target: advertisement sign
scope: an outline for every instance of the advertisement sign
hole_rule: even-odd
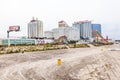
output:
[[[20,26],[9,26],[9,31],[19,31],[20,30]]]

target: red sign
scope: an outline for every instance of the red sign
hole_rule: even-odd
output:
[[[12,31],[19,31],[20,30],[20,26],[9,26],[9,30]]]

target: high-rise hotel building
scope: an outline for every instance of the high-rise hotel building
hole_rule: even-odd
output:
[[[86,21],[81,21],[75,22],[73,23],[73,27],[74,27],[78,28],[80,33],[79,32],[80,36],[80,39],[91,39],[92,37],[92,30],[91,21],[85,20]]]
[[[28,38],[39,38],[43,37],[43,22],[37,19],[35,21],[34,17],[28,24]]]

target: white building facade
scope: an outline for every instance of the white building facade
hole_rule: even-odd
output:
[[[28,38],[38,38],[43,37],[43,22],[39,20],[36,19],[35,21],[34,19],[32,20],[28,23]]]
[[[45,31],[44,33],[44,37],[49,38],[53,38],[53,32],[51,31]]]
[[[69,41],[71,40],[75,40],[76,41],[80,39],[79,37],[80,35],[79,34],[79,30],[77,28],[73,27],[58,27],[60,28],[56,28],[52,30],[54,39],[57,39],[62,36],[66,36]]]
[[[58,27],[60,28],[55,28],[52,30],[54,39],[57,39],[62,36],[65,36],[65,32],[64,31],[65,27]]]

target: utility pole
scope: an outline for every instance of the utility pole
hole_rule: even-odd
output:
[[[7,38],[9,38],[9,33],[10,31],[8,29],[7,34]]]
[[[10,30],[8,30],[7,33],[8,44],[8,48],[10,46],[10,42],[9,35]]]

